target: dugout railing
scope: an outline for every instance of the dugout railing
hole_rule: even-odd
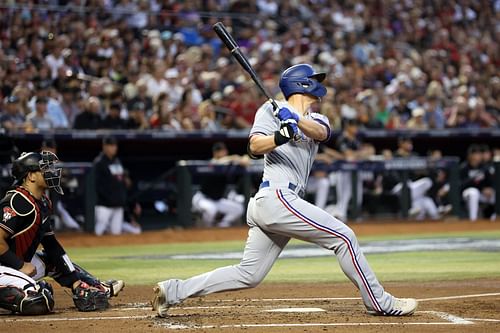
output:
[[[400,173],[403,189],[398,197],[400,210],[400,217],[407,218],[410,205],[410,195],[407,183],[411,171],[419,170],[446,169],[448,173],[448,181],[450,186],[449,199],[452,209],[451,214],[458,218],[465,218],[465,213],[462,207],[461,188],[459,173],[459,157],[444,157],[440,159],[418,158],[396,158],[389,160],[336,161],[328,166],[328,172],[343,171],[352,172],[352,194],[350,204],[350,219],[356,219],[360,216],[362,207],[357,203],[357,188],[356,184],[360,172],[365,171],[375,172],[392,170]],[[203,160],[181,160],[176,164],[177,184],[177,209],[179,224],[188,227],[193,226],[193,214],[191,208],[191,202],[194,187],[193,178],[200,176],[209,176],[213,174],[239,174],[247,203],[252,193],[252,175],[261,175],[263,167],[262,160],[253,163],[248,167],[218,164]],[[494,162],[495,170],[494,186],[497,193],[500,189],[500,162]],[[495,204],[495,213],[500,214],[500,202],[498,199]],[[254,192],[258,184],[253,187]]]

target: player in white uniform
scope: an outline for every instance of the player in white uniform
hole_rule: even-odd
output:
[[[418,305],[416,299],[399,299],[386,292],[378,281],[360,249],[356,237],[350,228],[323,210],[302,199],[307,180],[320,142],[328,140],[330,133],[330,126],[326,117],[320,114],[310,112],[312,104],[318,102],[326,93],[326,89],[321,83],[325,77],[325,73],[316,73],[310,65],[298,64],[285,70],[280,79],[280,87],[287,101],[278,102],[280,109],[275,113],[271,104],[267,102],[257,111],[254,124],[250,132],[249,147],[249,154],[254,156],[263,155],[265,164],[262,183],[258,192],[249,202],[247,211],[248,237],[242,260],[239,264],[225,267],[184,280],[172,279],[160,282],[154,287],[153,308],[161,317],[166,316],[168,308],[181,302],[188,297],[200,296],[222,291],[254,287],[258,285],[268,273],[281,252],[292,237],[313,243],[330,250],[337,256],[342,269],[348,277],[359,289],[368,313],[382,315],[411,315]],[[296,134],[301,135],[299,140],[292,140]]]

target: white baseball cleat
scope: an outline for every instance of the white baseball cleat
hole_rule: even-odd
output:
[[[153,298],[151,302],[153,311],[156,311],[159,317],[165,317],[167,316],[167,312],[170,306],[167,301],[166,294],[166,292],[164,288],[162,283],[158,283],[153,289],[153,294],[154,292]]]
[[[416,299],[410,298],[394,298],[394,303],[392,309],[386,312],[380,312],[373,310],[368,310],[367,312],[372,315],[389,316],[408,316],[413,314],[418,307],[418,303]]]

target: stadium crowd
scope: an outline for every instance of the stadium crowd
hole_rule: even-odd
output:
[[[257,107],[263,100],[248,77],[232,59],[211,28],[219,20],[229,27],[270,91],[278,95],[277,76],[283,68],[295,63],[307,62],[328,73],[327,84],[330,88],[320,111],[330,118],[335,127],[340,128],[343,119],[357,119],[364,128],[407,129],[473,128],[496,127],[500,124],[500,50],[498,42],[500,35],[500,0],[347,0],[343,1],[323,0],[310,1],[242,0],[181,1],[161,0],[9,0],[0,5],[0,68],[1,126],[8,131],[51,131],[59,129],[154,129],[184,131],[200,129],[211,131],[249,128]]]

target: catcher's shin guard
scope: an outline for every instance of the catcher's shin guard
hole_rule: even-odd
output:
[[[54,307],[54,299],[51,291],[52,289],[48,283],[44,282],[43,286],[40,286],[37,291],[30,290],[24,291],[16,287],[8,286],[0,287],[0,307],[23,315],[44,315],[52,312]]]

